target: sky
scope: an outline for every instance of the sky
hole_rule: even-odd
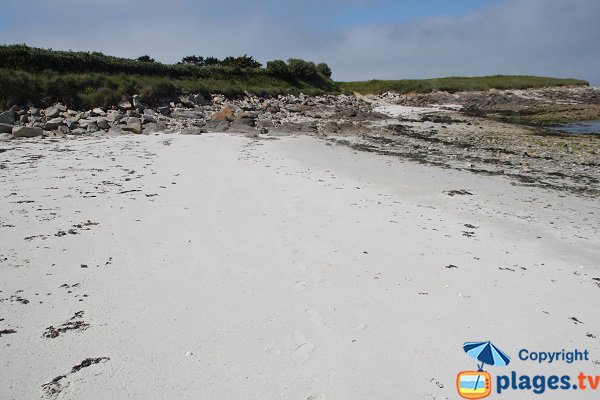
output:
[[[301,58],[330,64],[336,80],[396,79],[505,74],[525,74],[586,79],[594,85],[600,85],[600,0],[357,0],[219,0],[27,0],[0,0],[0,44],[24,43],[32,46],[65,50],[101,51],[107,54],[132,58],[147,54],[162,62],[173,63],[188,55],[225,57],[247,54],[262,62],[275,59]]]

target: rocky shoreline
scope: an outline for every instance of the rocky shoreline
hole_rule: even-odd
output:
[[[82,137],[101,134],[111,135],[164,133],[199,134],[210,132],[226,132],[256,138],[297,134],[314,136],[361,150],[396,156],[420,162],[479,173],[508,176],[520,183],[558,189],[588,195],[600,194],[600,138],[596,135],[564,135],[550,132],[542,127],[521,125],[517,122],[563,121],[571,119],[600,118],[600,89],[584,87],[452,93],[363,95],[283,96],[265,99],[253,96],[232,100],[216,94],[209,99],[199,94],[187,94],[148,105],[138,96],[123,100],[117,107],[84,111],[73,110],[61,104],[42,109],[34,107],[14,107],[0,114],[0,141],[6,142],[16,138],[39,138]]]

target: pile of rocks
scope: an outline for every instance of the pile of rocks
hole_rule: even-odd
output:
[[[113,135],[130,133],[135,134],[146,134],[156,132],[192,134],[200,134],[206,132],[229,132],[255,136],[261,134],[284,135],[294,133],[319,134],[354,134],[365,130],[369,120],[386,117],[373,112],[370,104],[353,96],[319,96],[315,97],[290,95],[267,99],[251,96],[236,100],[227,100],[223,95],[214,95],[209,101],[200,94],[188,94],[154,107],[147,107],[138,95],[122,101],[111,109],[96,108],[86,111],[72,110],[59,103],[45,109],[14,107],[0,114],[0,140],[24,137],[63,137],[67,135],[82,135],[103,132]]]

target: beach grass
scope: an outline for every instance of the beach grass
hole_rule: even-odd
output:
[[[587,81],[569,78],[556,78],[532,76],[519,76],[498,75],[494,76],[472,77],[452,77],[429,79],[380,80],[359,81],[351,82],[338,82],[339,89],[343,93],[379,94],[390,91],[401,93],[428,93],[434,91],[458,92],[463,91],[479,91],[493,89],[507,90],[559,86],[570,86],[574,85],[585,86],[590,85]]]

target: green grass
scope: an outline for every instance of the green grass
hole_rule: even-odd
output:
[[[0,108],[6,108],[16,104],[22,105],[28,103],[41,106],[56,102],[61,102],[76,108],[85,108],[116,105],[122,97],[138,94],[148,101],[172,97],[185,90],[207,94],[223,94],[230,97],[252,94],[263,96],[303,93],[313,95],[338,91],[337,85],[328,77],[318,72],[314,64],[303,61],[307,65],[313,65],[314,70],[309,74],[296,75],[288,73],[283,77],[266,68],[261,68],[256,65],[248,67],[232,65],[202,66],[182,64],[166,64],[115,57],[96,52],[77,52],[35,48],[24,45],[0,45]]]
[[[436,90],[449,92],[468,91],[473,91],[495,89],[519,89],[558,86],[577,85],[590,85],[587,81],[575,79],[566,79],[530,76],[508,76],[499,75],[495,76],[475,77],[453,77],[430,79],[415,80],[411,79],[401,80],[378,80],[347,82],[337,82],[342,93],[379,94],[390,91],[401,93],[428,93]]]
[[[297,94],[302,93],[313,95],[336,91],[337,87],[333,81],[319,75],[305,80],[295,79],[286,80],[268,75],[262,71],[251,70],[233,73],[220,72],[207,78],[187,77],[174,78],[167,76],[142,75],[121,73],[117,74],[99,73],[61,73],[53,71],[33,72],[9,69],[0,69],[0,108],[7,108],[15,104],[31,103],[35,105],[44,105],[60,102],[76,108],[92,108],[98,106],[105,107],[115,105],[125,96],[138,94],[148,102],[177,95],[182,90],[206,94],[223,94],[229,97],[241,96],[247,93],[262,96],[274,96],[282,94]]]

